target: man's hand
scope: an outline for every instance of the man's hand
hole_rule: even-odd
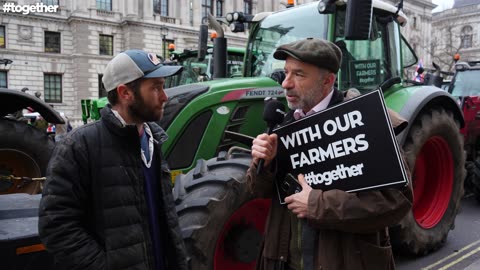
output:
[[[302,191],[298,193],[292,195],[285,198],[285,202],[289,205],[287,207],[295,214],[296,214],[298,218],[304,218],[307,216],[308,210],[308,201],[309,195],[312,189],[307,183],[304,179],[303,173],[298,175],[298,180],[302,187]]]
[[[264,167],[267,167],[270,163],[275,157],[277,153],[277,142],[278,138],[277,134],[272,134],[268,135],[264,133],[257,136],[253,141],[252,148],[252,152],[253,162],[257,165],[260,159],[265,159]]]

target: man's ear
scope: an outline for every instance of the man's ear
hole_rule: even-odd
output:
[[[334,84],[336,79],[336,75],[333,73],[329,72],[329,74],[328,72],[325,78],[324,83],[324,84],[330,87]]]
[[[119,84],[121,85],[117,86],[117,89],[116,89],[119,100],[129,101],[133,100],[133,92],[124,84]]]

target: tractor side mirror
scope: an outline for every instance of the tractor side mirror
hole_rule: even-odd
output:
[[[345,39],[350,40],[368,40],[370,37],[372,21],[372,15],[373,9],[372,0],[357,0],[353,1],[348,1],[346,10],[345,35]]]

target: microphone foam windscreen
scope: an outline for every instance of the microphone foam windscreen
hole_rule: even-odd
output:
[[[285,105],[281,102],[273,99],[269,101],[265,104],[263,116],[263,120],[268,123],[269,126],[273,126],[282,123],[284,118],[285,109]]]

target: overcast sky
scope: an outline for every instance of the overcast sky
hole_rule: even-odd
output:
[[[432,11],[434,12],[439,12],[443,10],[451,8],[453,6],[454,0],[433,0],[433,3],[439,6]]]

